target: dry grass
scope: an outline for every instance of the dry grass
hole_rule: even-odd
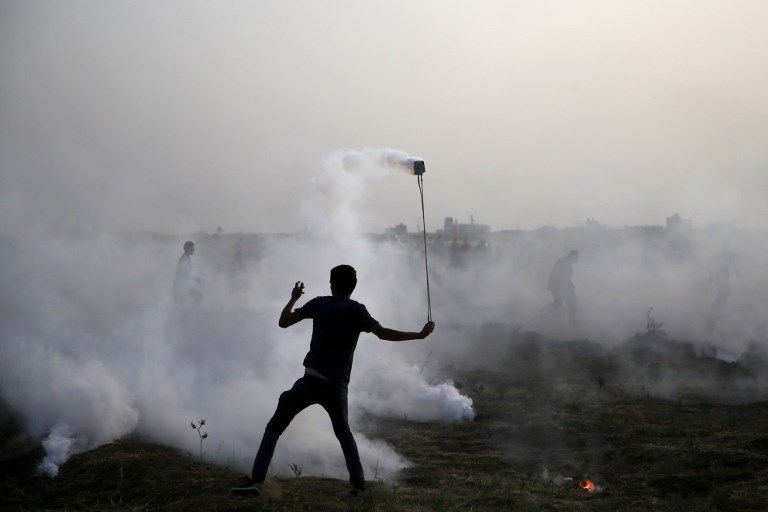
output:
[[[268,480],[264,497],[250,498],[231,496],[227,489],[242,476],[228,470],[197,462],[175,450],[134,439],[125,439],[71,458],[56,480],[31,476],[41,450],[13,435],[14,425],[5,417],[0,460],[0,510],[132,510],[379,511],[552,511],[607,510],[613,511],[768,510],[768,402],[729,406],[696,399],[695,393],[673,400],[656,398],[643,391],[644,384],[625,374],[624,364],[608,351],[584,341],[543,347],[524,343],[510,346],[509,361],[525,362],[529,370],[450,372],[476,403],[477,420],[464,424],[416,423],[400,420],[367,420],[362,429],[387,441],[414,463],[400,475],[399,481],[373,484],[368,495],[353,502],[344,501],[347,482],[311,477]],[[686,372],[719,379],[743,377],[745,369],[711,360],[696,359],[682,347],[673,355],[664,355],[664,365],[682,364]],[[574,489],[572,484],[543,479],[543,468],[550,474],[577,479],[590,475],[603,490],[591,495]],[[658,353],[638,351],[634,356],[659,370]]]

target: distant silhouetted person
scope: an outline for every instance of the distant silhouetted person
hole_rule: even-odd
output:
[[[558,311],[563,304],[566,304],[568,308],[569,322],[572,328],[575,324],[576,320],[577,303],[575,287],[572,281],[572,276],[574,271],[573,266],[578,260],[579,254],[577,250],[571,250],[568,254],[562,257],[556,262],[551,271],[547,286],[547,289],[553,294],[553,302],[551,306],[552,311]]]
[[[723,243],[721,250],[716,257],[711,270],[710,277],[710,282],[714,285],[716,292],[716,296],[711,308],[707,323],[710,330],[714,328],[721,318],[727,302],[730,296],[731,284],[731,279],[732,275],[740,276],[736,264],[735,256],[730,250],[728,243]]]
[[[330,416],[334,433],[340,443],[349,473],[352,486],[351,494],[356,495],[365,489],[364,474],[356,443],[348,423],[347,391],[354,354],[360,332],[371,332],[381,339],[391,341],[403,341],[426,338],[434,329],[434,322],[427,322],[420,332],[404,332],[382,327],[368,312],[365,306],[349,298],[357,284],[356,270],[347,264],[332,268],[330,275],[331,296],[315,297],[303,306],[293,310],[295,304],[304,292],[304,282],[297,282],[292,290],[290,299],[281,313],[278,324],[283,329],[305,319],[313,319],[313,330],[309,351],[304,360],[305,374],[295,382],[292,388],[280,395],[276,411],[267,424],[253,467],[250,482],[231,491],[238,493],[259,494],[279,438],[297,414],[311,405],[320,404]]]
[[[184,251],[178,262],[174,279],[173,288],[174,299],[177,304],[184,305],[192,304],[196,306],[202,301],[202,295],[199,290],[195,289],[192,284],[192,264],[191,257],[195,251],[195,244],[191,241],[186,241],[183,246]]]

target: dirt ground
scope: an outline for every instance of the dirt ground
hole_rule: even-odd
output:
[[[754,356],[731,364],[697,353],[684,343],[661,340],[637,340],[620,352],[588,342],[547,343],[529,339],[510,344],[506,355],[511,371],[443,369],[474,401],[477,415],[474,421],[456,424],[429,423],[369,418],[357,428],[386,441],[413,463],[394,481],[373,481],[365,497],[346,500],[347,482],[305,476],[287,479],[268,479],[263,497],[234,497],[227,490],[243,476],[228,469],[196,461],[186,454],[136,438],[127,438],[73,457],[54,480],[33,474],[42,450],[36,443],[20,438],[12,416],[3,415],[0,443],[0,510],[20,510],[337,511],[553,511],[603,510],[610,511],[768,510],[768,402],[735,403],[731,400],[718,400],[702,382],[733,387],[755,376]],[[598,489],[593,494],[577,488],[578,481],[591,478]],[[659,381],[666,379],[667,396],[661,396]],[[657,349],[662,342],[666,348],[662,355]]]

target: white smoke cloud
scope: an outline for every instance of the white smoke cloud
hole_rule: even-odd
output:
[[[29,433],[47,437],[45,469],[49,474],[70,455],[134,432],[197,454],[197,439],[188,424],[193,418],[206,418],[209,437],[203,444],[207,459],[249,470],[264,427],[275,408],[279,394],[303,373],[301,362],[307,350],[311,326],[306,322],[286,331],[277,328],[277,316],[287,300],[293,281],[306,281],[308,297],[329,294],[328,273],[331,267],[344,262],[356,266],[360,282],[354,296],[385,326],[417,331],[422,325],[424,292],[414,279],[406,249],[374,242],[363,235],[367,187],[388,174],[373,158],[364,172],[344,172],[344,151],[330,155],[310,179],[310,190],[303,203],[308,232],[280,239],[252,237],[243,242],[246,264],[242,270],[232,270],[235,236],[198,239],[192,268],[205,298],[198,309],[179,308],[170,300],[171,281],[183,238],[144,235],[71,234],[5,239],[8,256],[2,264],[2,347],[0,357],[7,375],[0,392],[22,417]],[[418,371],[411,357],[421,357],[401,343],[384,343],[365,333],[359,342],[350,390],[352,424],[364,414],[412,418],[419,421],[461,421],[473,418],[472,402],[449,383]],[[346,477],[343,458],[325,412],[314,406],[298,416],[279,444],[271,470],[286,474],[289,463],[299,463],[306,473]],[[379,475],[390,475],[409,464],[387,444],[357,433],[358,446],[368,472],[378,466]]]
[[[444,382],[437,385],[430,385],[424,379],[417,366],[413,366],[398,372],[398,381],[391,381],[390,377],[379,372],[371,372],[361,387],[363,400],[358,398],[355,405],[374,414],[382,416],[406,417],[415,421],[430,421],[439,418],[449,421],[471,420],[474,416],[474,412],[471,399],[460,394],[452,382]]]
[[[37,468],[52,478],[57,477],[59,470],[59,466],[66,462],[75,448],[77,442],[70,428],[64,423],[57,423],[51,430],[48,436],[41,442],[46,454]]]

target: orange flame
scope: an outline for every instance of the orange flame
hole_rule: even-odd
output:
[[[591,493],[595,491],[595,487],[594,483],[590,478],[589,480],[588,478],[583,480],[578,483],[578,489],[583,490]]]

